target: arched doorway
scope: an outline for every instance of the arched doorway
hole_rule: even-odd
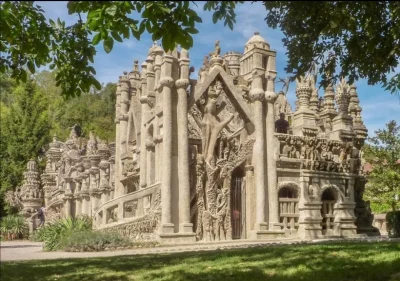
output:
[[[231,215],[232,235],[232,239],[241,239],[244,233],[245,233],[244,229],[245,221],[245,183],[244,179],[245,175],[244,171],[239,167],[232,172],[231,185]]]
[[[337,195],[335,191],[332,187],[330,187],[325,190],[322,194],[321,199],[322,204],[321,215],[323,219],[321,224],[322,228],[322,234],[325,235],[332,235],[333,233],[334,219],[334,205],[336,204],[337,200]]]
[[[298,190],[292,186],[285,186],[280,189],[278,194],[279,208],[280,223],[282,230],[287,231],[290,233],[294,233],[298,230],[299,208],[298,210],[299,197]]]

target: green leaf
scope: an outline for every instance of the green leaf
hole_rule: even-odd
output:
[[[91,66],[89,66],[88,69],[91,73],[95,75],[96,73],[95,69]]]
[[[97,33],[93,38],[92,40],[92,44],[95,45],[96,45],[100,42],[101,38],[101,33]]]
[[[33,62],[32,61],[28,61],[27,64],[27,66],[30,72],[33,74],[35,73],[35,67]]]
[[[95,86],[97,90],[101,90],[101,85],[99,81],[97,80],[92,76],[90,76],[90,80],[92,84],[93,85]]]
[[[123,42],[122,38],[120,36],[117,32],[113,31],[112,30],[111,34],[114,39],[119,42]]]
[[[217,22],[218,18],[218,11],[216,12],[214,12],[212,18],[213,23],[215,24]]]
[[[112,37],[109,37],[105,39],[103,43],[103,46],[106,53],[110,53],[112,51],[113,47],[114,41]]]
[[[233,30],[233,25],[232,21],[230,21],[229,20],[228,25],[231,30]]]
[[[113,6],[106,8],[105,12],[111,16],[115,16],[117,9],[117,7],[116,6]]]
[[[186,28],[185,27],[185,31],[189,32],[187,33],[196,34],[200,32],[195,28],[191,27],[190,27]]]

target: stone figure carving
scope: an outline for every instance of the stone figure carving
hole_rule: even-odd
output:
[[[191,216],[196,218],[197,223],[196,228],[196,236],[198,240],[203,240],[207,241],[231,239],[230,189],[231,175],[232,171],[248,159],[252,152],[252,148],[255,140],[251,139],[241,143],[239,140],[239,134],[243,129],[243,119],[240,114],[234,115],[231,113],[237,111],[234,105],[225,94],[221,82],[216,80],[209,88],[205,95],[189,110],[190,118],[193,118],[201,131],[201,155],[199,152],[196,157],[196,169],[191,170],[196,172],[196,177],[191,183],[196,186],[191,188],[197,192],[192,198],[195,198],[197,208],[193,208]]]
[[[205,108],[205,112],[203,118],[203,120],[199,120],[195,115],[193,116],[198,124],[202,131],[203,146],[202,147],[203,155],[205,159],[206,163],[210,164],[214,157],[214,151],[216,143],[217,138],[223,128],[233,119],[234,115],[232,113],[228,119],[220,122],[217,118],[216,113],[216,104],[217,98],[221,91],[222,90],[220,85],[216,85],[216,89],[209,89],[209,95],[208,102]]]
[[[285,120],[285,113],[281,112],[283,113],[280,113],[280,119],[276,121],[275,122],[275,130],[277,133],[281,133],[286,134],[288,133],[289,125],[288,121]]]
[[[342,172],[347,173],[360,174],[360,169],[361,163],[359,150],[355,147],[352,142],[345,142],[307,137],[287,135],[282,134],[277,136],[277,137],[280,142],[280,151],[281,157],[296,159],[302,159],[301,168],[320,171],[335,172]]]
[[[215,43],[215,51],[214,49],[213,57],[217,57],[220,56],[221,49],[219,45],[220,41],[218,39]]]

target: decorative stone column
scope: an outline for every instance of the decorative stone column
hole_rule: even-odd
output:
[[[142,117],[141,118],[140,142],[140,188],[145,188],[147,185],[147,168],[146,133],[146,124],[147,114],[149,107],[147,101],[147,86],[146,71],[147,63],[142,63],[141,86],[141,96],[139,100],[141,104]]]
[[[120,154],[122,157],[126,155],[127,151],[127,132],[128,118],[128,114],[130,103],[130,96],[129,92],[130,86],[130,82],[127,76],[126,77],[127,72],[124,72],[124,76],[120,79],[121,91],[121,114],[119,118],[120,124],[120,135],[121,149]]]
[[[294,114],[293,123],[293,133],[294,135],[315,137],[317,135],[318,129],[316,125],[316,116],[315,112],[310,109],[310,99],[312,92],[311,84],[311,80],[309,76],[306,77],[301,77],[295,81],[297,81],[296,94],[299,106]]]
[[[351,139],[355,135],[353,131],[352,122],[352,117],[348,115],[348,110],[350,101],[350,97],[349,86],[343,77],[338,85],[336,91],[336,102],[338,109],[338,115],[333,119],[332,124],[332,131],[330,134],[330,138],[334,140]]]
[[[172,108],[172,88],[174,84],[174,81],[172,77],[172,71],[173,57],[169,51],[163,58],[162,69],[163,74],[161,78],[160,83],[163,89],[162,96],[163,94],[163,152],[161,165],[163,170],[162,174],[161,189],[161,229],[161,233],[174,233],[174,225],[172,222],[172,210],[171,206],[172,196],[172,189],[171,185],[172,181]]]
[[[276,52],[274,55],[269,57],[265,76],[267,83],[265,95],[266,104],[267,108],[265,125],[266,127],[266,141],[267,163],[268,185],[268,227],[269,231],[275,231],[280,230],[280,226],[276,225],[279,223],[277,184],[276,155],[279,155],[279,143],[274,136],[275,132],[275,108],[274,104],[277,98],[277,94],[275,92],[275,80],[277,75],[276,68]]]
[[[319,199],[314,196],[309,194],[310,175],[300,177],[300,181],[302,196],[300,196],[299,207],[299,223],[298,234],[299,238],[304,239],[317,239],[322,237],[322,229],[321,225],[322,219],[321,213],[322,203]]]
[[[120,130],[120,123],[119,119],[121,112],[121,106],[120,102],[121,98],[121,87],[120,82],[117,83],[116,98],[116,115],[115,119],[116,129],[116,135],[115,144],[116,142],[115,151],[115,155],[117,155],[115,163],[115,169],[114,167],[115,177],[115,190],[116,196],[118,196],[118,192],[122,189],[123,191],[123,186],[120,180],[121,175],[122,171],[122,163],[120,158],[119,155],[121,155],[121,141],[120,135],[121,137]],[[120,75],[119,79],[123,78]]]
[[[256,141],[253,148],[254,158],[254,171],[255,177],[256,199],[256,215],[254,229],[256,232],[262,230],[267,230],[266,216],[267,204],[266,196],[265,161],[265,137],[263,117],[264,91],[262,87],[262,76],[265,72],[261,69],[255,69],[252,74],[253,80],[251,85],[250,96],[254,104],[254,114],[255,136]],[[251,235],[258,235],[255,233]]]
[[[99,188],[101,191],[101,202],[102,204],[106,203],[109,199],[109,184],[107,179],[108,175],[109,164],[110,163],[105,160],[102,160],[99,165],[100,171],[100,184]]]
[[[265,97],[267,105],[266,128],[267,157],[268,183],[268,200],[269,204],[268,213],[269,214],[268,221],[268,230],[280,230],[279,221],[279,214],[277,182],[277,170],[276,163],[277,159],[276,155],[279,150],[279,141],[274,137],[275,131],[275,122],[274,103],[277,97],[276,93],[272,91],[265,91]]]
[[[357,228],[355,224],[357,219],[355,215],[355,210],[356,204],[354,195],[355,177],[350,177],[345,180],[345,185],[344,187],[345,191],[344,195],[345,197],[337,202],[334,210],[336,214],[335,213],[334,226],[334,230],[333,228],[334,235],[345,237],[356,237],[358,236],[357,232]]]
[[[188,128],[188,123],[187,94],[186,90],[189,84],[189,63],[188,52],[182,48],[181,53],[181,58],[179,59],[180,69],[180,79],[175,82],[178,94],[177,117],[178,145],[178,167],[179,189],[179,232],[192,233],[193,231],[193,225],[190,221],[190,196],[189,173],[189,157]]]
[[[70,217],[71,215],[71,209],[72,194],[70,193],[65,193],[64,196],[64,216],[66,217]]]
[[[80,216],[82,213],[82,204],[81,189],[81,185],[82,179],[80,176],[74,179],[74,181],[76,186],[75,193],[75,216]]]
[[[255,188],[254,171],[254,166],[250,165],[246,165],[245,167],[246,175],[245,180],[246,200],[245,204],[246,208],[245,212],[246,230],[247,235],[245,237],[250,238],[255,235],[252,234],[253,231],[252,230],[255,224],[255,220],[256,206],[255,202],[257,197]]]
[[[334,229],[333,231],[334,235],[345,237],[354,237],[358,236],[357,233],[357,228],[355,224],[357,219],[355,215],[354,211],[356,204],[351,198],[343,198],[345,199],[341,202],[336,203],[335,211],[336,213],[334,223]]]

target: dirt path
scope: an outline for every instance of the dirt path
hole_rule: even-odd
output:
[[[387,241],[400,241],[400,239],[391,239],[382,237],[370,238],[346,239],[330,239],[306,241],[294,240],[268,241],[264,241],[238,240],[222,242],[197,242],[196,244],[184,245],[169,245],[152,248],[146,248],[128,249],[112,251],[96,252],[42,252],[42,243],[38,242],[22,241],[11,241],[1,242],[0,249],[1,252],[0,261],[16,261],[25,260],[48,259],[73,258],[107,257],[111,256],[132,255],[154,254],[167,253],[188,252],[205,251],[209,251],[238,248],[263,247],[290,244],[308,244],[347,241],[366,241],[370,242]]]

